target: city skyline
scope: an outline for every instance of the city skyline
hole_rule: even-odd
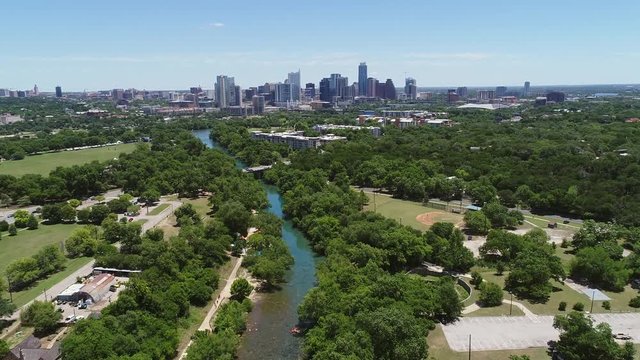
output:
[[[285,0],[276,4],[251,2],[252,12],[245,11],[248,5],[197,0],[188,7],[142,0],[128,5],[126,13],[120,10],[125,3],[118,0],[100,4],[63,0],[52,10],[42,0],[26,4],[14,2],[4,6],[5,28],[16,30],[0,39],[0,46],[7,50],[0,58],[0,88],[28,89],[37,83],[42,92],[52,92],[57,84],[67,91],[94,90],[116,88],[162,89],[185,89],[196,84],[212,89],[217,74],[230,74],[243,86],[279,81],[294,69],[301,69],[303,83],[318,83],[326,74],[339,73],[351,79],[358,79],[358,63],[367,62],[368,76],[383,80],[390,77],[396,84],[403,84],[406,77],[416,78],[419,87],[492,86],[521,86],[527,79],[534,84],[563,85],[640,83],[640,75],[633,69],[640,58],[639,31],[633,15],[640,11],[640,4],[627,2],[622,7],[598,2],[576,5],[545,0],[534,3],[502,3],[497,6],[468,1],[451,4],[410,0],[400,8],[387,2],[347,3],[331,0],[316,5]],[[325,26],[328,22],[335,25],[349,24],[346,32],[344,26]],[[283,39],[273,34],[288,34]]]

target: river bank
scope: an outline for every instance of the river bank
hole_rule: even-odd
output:
[[[296,230],[291,222],[285,219],[282,208],[282,199],[276,187],[262,184],[267,194],[269,205],[268,211],[283,220],[282,237],[289,248],[295,262],[291,269],[286,276],[286,283],[282,284],[280,289],[273,292],[258,294],[253,310],[249,315],[247,326],[247,332],[243,335],[238,353],[238,359],[242,360],[265,359],[281,359],[290,360],[299,359],[301,352],[301,338],[292,336],[289,331],[298,321],[297,308],[303,299],[305,294],[314,286],[316,280],[315,271],[317,259],[303,234]],[[209,130],[199,130],[192,132],[208,147],[225,151],[209,138]],[[246,165],[236,159],[236,166],[243,169]]]

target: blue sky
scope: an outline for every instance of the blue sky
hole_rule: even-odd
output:
[[[235,76],[237,84],[246,87],[285,79],[288,72],[301,69],[303,82],[316,82],[331,73],[340,73],[356,82],[358,62],[367,61],[370,75],[381,79],[392,78],[398,87],[402,85],[405,74],[416,78],[419,86],[521,85],[525,80],[541,84],[640,83],[640,0],[564,0],[510,1],[352,0],[293,1],[217,0],[151,0],[112,1],[32,0],[28,1],[3,1],[0,11],[3,33],[0,37],[0,88],[30,88],[36,83],[42,91],[52,91],[57,84],[70,91],[136,87],[140,89],[182,89],[197,85],[212,89],[216,74]]]

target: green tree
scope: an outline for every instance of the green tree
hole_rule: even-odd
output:
[[[235,279],[230,290],[231,294],[234,299],[241,300],[245,298],[250,295],[253,290],[253,288],[247,280],[243,278]]]
[[[360,326],[371,338],[373,346],[375,359],[388,360],[407,360],[422,359],[426,358],[427,352],[427,346],[424,336],[426,329],[426,324],[410,316],[405,312],[393,307],[386,307],[377,309],[373,311],[359,314],[356,321]]]
[[[20,313],[21,323],[26,326],[34,327],[35,333],[44,334],[52,332],[58,325],[58,321],[62,318],[62,314],[56,310],[54,304],[50,302],[42,302],[36,300]]]
[[[633,359],[634,353],[633,347],[620,347],[613,338],[610,326],[604,322],[594,326],[592,319],[582,313],[576,312],[572,312],[566,315],[559,315],[554,318],[554,327],[560,331],[560,338],[557,344],[556,349],[561,356],[567,360],[580,360],[584,359],[603,360],[620,360]]]
[[[78,222],[82,224],[86,224],[90,222],[91,216],[91,210],[86,208],[77,211],[77,218]]]
[[[505,288],[520,297],[529,299],[535,302],[543,302],[547,300],[552,290],[552,286],[549,281],[553,279],[561,281],[564,277],[564,270],[558,257],[548,254],[542,249],[523,251],[513,262],[512,269],[505,281]]]
[[[71,199],[67,201],[68,204],[75,209],[83,203],[79,200],[77,199]]]
[[[72,258],[83,256],[93,256],[96,252],[98,247],[97,232],[97,228],[90,226],[84,226],[73,231],[69,237],[65,242],[65,248],[69,257]]]
[[[230,201],[221,205],[219,209],[216,213],[216,215],[225,225],[228,228],[232,231],[241,235],[246,236],[251,216],[251,211],[247,210],[242,203],[235,201]]]
[[[467,211],[464,216],[464,220],[467,227],[471,233],[479,235],[486,235],[491,228],[491,224],[488,218],[480,211]]]
[[[72,223],[76,221],[76,209],[69,204],[65,204],[60,207],[60,211],[61,219],[63,222]]]
[[[240,337],[229,330],[212,334],[204,332],[199,332],[195,334],[195,338],[187,353],[186,360],[208,360],[212,359],[229,360],[233,359],[240,342]]]
[[[9,283],[9,285],[12,291],[20,290],[30,285],[38,279],[40,275],[40,271],[37,260],[31,257],[26,258],[22,258],[15,260],[8,265],[6,271],[5,270]]]
[[[502,305],[503,296],[503,292],[502,288],[498,285],[494,283],[490,282],[484,282],[480,288],[480,292],[479,301],[482,307],[493,307]]]
[[[23,228],[27,227],[27,223],[30,215],[31,215],[28,211],[24,210],[17,210],[14,214],[14,222],[15,226],[19,228]]]
[[[27,222],[27,228],[30,230],[34,230],[38,228],[39,224],[39,223],[36,217],[32,214],[29,218]]]
[[[61,206],[57,204],[47,204],[42,207],[42,218],[49,224],[56,224],[61,222],[62,220]]]
[[[627,283],[629,278],[630,272],[625,266],[625,262],[620,260],[614,260],[609,255],[609,251],[601,245],[594,247],[589,247],[579,250],[575,257],[571,262],[571,276],[577,279],[586,279],[592,284],[609,290],[618,291],[622,291]]]
[[[11,314],[15,311],[15,305],[7,299],[3,297],[4,293],[9,290],[7,284],[3,281],[5,280],[0,279],[0,318]],[[0,354],[1,356],[1,352],[0,350]]]
[[[89,218],[91,223],[95,225],[99,225],[106,219],[110,212],[109,207],[105,205],[101,205],[99,204],[91,207],[91,211],[90,216]]]

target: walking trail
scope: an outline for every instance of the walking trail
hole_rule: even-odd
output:
[[[225,286],[221,291],[218,297],[214,302],[198,329],[198,331],[212,331],[213,329],[211,325],[212,320],[217,311],[222,304],[230,299],[231,295],[231,286],[238,276],[237,273],[242,263],[242,261],[245,255],[244,251],[238,259],[228,278],[224,281],[226,282]],[[176,358],[181,359],[185,358],[189,348],[192,345],[193,341],[192,339]],[[248,231],[247,238],[254,234],[258,230],[255,228],[250,228]]]

